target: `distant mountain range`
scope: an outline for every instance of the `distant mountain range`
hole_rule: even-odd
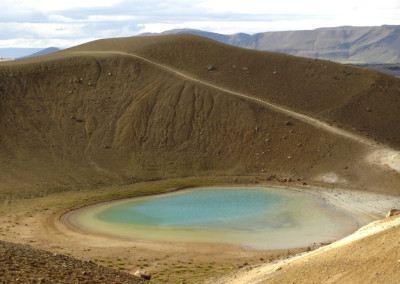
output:
[[[394,76],[400,78],[400,64],[353,64],[356,66],[369,69],[372,70],[374,70]]]
[[[62,49],[60,49],[56,47],[50,47],[45,49],[41,48],[0,48],[0,58],[3,58],[18,59],[37,56],[44,55],[61,50]]]
[[[160,35],[188,33],[205,37],[224,43],[245,48],[259,50],[279,52],[297,56],[312,58],[325,59],[337,62],[359,64],[367,63],[371,64],[384,63],[400,63],[400,26],[394,26],[384,25],[377,27],[358,27],[346,26],[330,28],[321,28],[313,30],[294,31],[272,32],[259,33],[252,35],[241,33],[231,35],[227,35],[197,30],[187,29],[171,30],[159,34],[147,33],[141,35]]]
[[[33,57],[45,55],[55,52],[62,50],[56,47],[48,47],[50,48],[46,48],[32,54],[18,58],[16,59],[19,59]]]

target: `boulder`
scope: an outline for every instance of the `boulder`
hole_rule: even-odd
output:
[[[400,210],[398,209],[390,209],[386,216],[386,218],[389,217],[397,215],[400,215]]]
[[[145,270],[139,269],[141,270],[137,270],[134,274],[134,276],[147,280],[150,280],[151,279],[151,275]]]

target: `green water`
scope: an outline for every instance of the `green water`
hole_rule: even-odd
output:
[[[287,190],[252,187],[238,188],[214,187],[182,191],[174,193],[107,203],[78,210],[69,217],[69,222],[78,228],[97,233],[136,240],[224,243],[233,244],[256,248],[284,248],[308,245],[314,243],[328,241],[341,237],[355,229],[354,221],[343,213],[306,194]]]

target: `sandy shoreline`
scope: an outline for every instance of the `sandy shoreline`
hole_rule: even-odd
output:
[[[387,230],[400,227],[400,216],[395,216],[382,220],[378,220],[370,223],[362,227],[352,234],[344,238],[310,252],[300,253],[291,257],[273,262],[273,263],[257,265],[241,270],[233,272],[232,274],[205,282],[207,284],[223,284],[227,283],[236,284],[240,284],[244,283],[248,284],[269,283],[270,279],[274,274],[274,272],[279,272],[297,264],[311,262],[309,261],[318,256],[322,256],[326,253],[340,249],[355,243],[366,238],[385,232]],[[308,279],[305,283],[309,283]]]
[[[393,208],[400,208],[400,196],[395,196],[361,191],[359,190],[331,189],[326,188],[324,189],[313,188],[309,190],[309,194],[315,194],[331,205],[339,207],[353,216],[358,220],[360,227],[367,225],[369,223],[385,217],[388,211]]]
[[[303,232],[298,230],[307,230],[307,226],[297,228],[282,228],[275,232],[267,230],[262,239],[257,240],[245,235],[241,236],[245,232],[235,232],[219,234],[214,230],[198,230],[178,228],[173,229],[163,228],[147,228],[142,226],[111,224],[99,220],[94,216],[103,210],[118,205],[122,205],[137,200],[141,200],[161,196],[157,194],[151,196],[134,198],[109,202],[103,202],[68,212],[60,217],[60,221],[66,226],[84,234],[97,235],[129,241],[145,241],[183,243],[187,242],[208,243],[235,245],[248,249],[262,249],[266,250],[313,246],[315,244],[332,242],[353,232],[367,222],[374,219],[353,213],[345,208],[346,204],[341,204],[332,202],[328,203],[325,197],[328,192],[301,190],[297,189],[247,185],[241,187],[235,186],[235,188],[257,188],[278,194],[283,194],[297,200],[295,205],[300,207],[291,210],[304,212],[304,207],[314,207],[317,211],[312,214],[314,220],[304,221],[306,223],[313,222],[315,227],[320,222],[321,228],[309,228],[313,231]],[[169,193],[163,196],[176,195],[197,189],[193,188]],[[214,188],[222,190],[233,186],[219,186],[217,187],[204,187],[205,189]],[[305,199],[308,205],[298,205],[297,203]],[[325,230],[318,233],[311,233],[316,230],[321,230]],[[318,221],[321,217],[324,222]],[[336,224],[331,223],[334,219]],[[245,239],[249,239],[246,244]],[[328,230],[332,232],[327,234]]]
[[[322,206],[326,206],[345,214],[353,220],[357,224],[353,232],[370,223],[384,217],[389,210],[393,208],[400,208],[400,197],[352,190],[325,188],[311,187],[307,189],[292,188],[288,188],[276,186],[265,186],[245,185],[244,187],[261,187],[282,189],[290,191],[308,194],[320,201]],[[102,234],[79,228],[74,224],[70,222],[70,216],[75,213],[83,209],[92,208],[96,208],[105,204],[109,204],[116,201],[122,203],[126,202],[132,198],[126,199],[107,201],[94,204],[81,208],[69,211],[60,216],[59,220],[66,230],[71,230],[86,235],[102,237],[124,241],[128,241],[159,243],[172,243],[169,241],[159,241],[151,239],[131,239],[109,234]],[[193,189],[196,187],[143,196],[133,197],[136,198],[144,198],[164,195],[165,194],[177,194],[182,191]],[[241,187],[239,186],[225,185],[224,187]],[[229,246],[233,244],[226,244]]]
[[[190,243],[175,243],[148,241],[129,241],[83,232],[75,229],[60,221],[60,217],[68,210],[68,206],[55,205],[50,207],[54,204],[63,204],[52,201],[45,204],[41,198],[37,201],[28,201],[17,206],[10,207],[13,211],[8,215],[3,215],[2,220],[10,224],[18,221],[19,225],[10,226],[8,234],[2,236],[3,240],[22,243],[28,243],[34,247],[50,251],[56,253],[67,254],[82,260],[92,260],[99,264],[116,267],[117,263],[126,263],[121,267],[127,271],[133,273],[139,268],[143,267],[162,278],[166,275],[166,268],[171,278],[177,273],[171,267],[183,266],[181,262],[185,262],[187,272],[179,272],[189,279],[195,275],[196,280],[204,281],[211,276],[225,274],[242,266],[249,267],[267,262],[272,263],[280,259],[284,259],[291,255],[307,251],[307,248],[276,250],[269,251],[261,250],[248,250],[237,246],[218,244]],[[364,225],[384,217],[390,208],[400,208],[400,197],[364,192],[355,190],[331,189],[316,187],[300,188],[290,188],[289,190],[306,192],[330,205],[339,207],[355,218],[360,226]],[[260,186],[273,187],[282,187],[275,184],[266,184]],[[12,217],[13,213],[21,215],[17,217]],[[87,196],[83,192],[81,196]]]
[[[395,208],[400,208],[400,197],[354,190],[334,189],[326,189],[313,188],[306,190],[311,194],[323,199],[329,204],[342,207],[358,221],[360,228],[353,233],[328,245],[319,248],[313,251],[301,253],[285,259],[276,261],[272,263],[258,265],[235,272],[231,275],[211,280],[205,283],[221,284],[226,283],[238,284],[245,283],[252,284],[268,282],[268,277],[274,273],[295,262],[317,255],[322,254],[331,250],[342,247],[366,237],[376,234],[388,229],[400,226],[400,217],[394,217],[383,220],[390,209]]]

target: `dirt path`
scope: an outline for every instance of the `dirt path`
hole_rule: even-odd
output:
[[[331,125],[327,123],[309,116],[294,111],[248,95],[224,88],[211,83],[206,82],[176,70],[170,67],[153,61],[138,55],[116,51],[94,51],[92,52],[72,52],[76,54],[86,54],[90,55],[95,54],[117,54],[132,57],[143,61],[187,80],[207,86],[234,96],[258,103],[273,110],[294,118],[324,131],[347,138],[372,148],[371,154],[366,158],[367,162],[383,166],[388,166],[394,170],[400,172],[400,153],[392,149],[387,146],[381,145],[374,141],[365,137],[358,135]]]
[[[317,128],[322,129],[328,132],[336,134],[353,140],[366,145],[384,148],[376,143],[376,142],[364,137],[360,136],[339,128],[330,125],[324,122],[306,115],[293,111],[288,109],[254,97],[234,91],[209,83],[193,77],[187,74],[185,74],[165,65],[158,63],[138,55],[127,53],[115,51],[104,51],[99,52],[76,52],[82,54],[91,54],[95,53],[108,54],[116,54],[128,56],[136,58],[158,67],[165,70],[170,73],[177,75],[183,78],[212,88],[235,96],[261,104],[269,108],[279,112],[297,119],[303,122],[311,125]]]

